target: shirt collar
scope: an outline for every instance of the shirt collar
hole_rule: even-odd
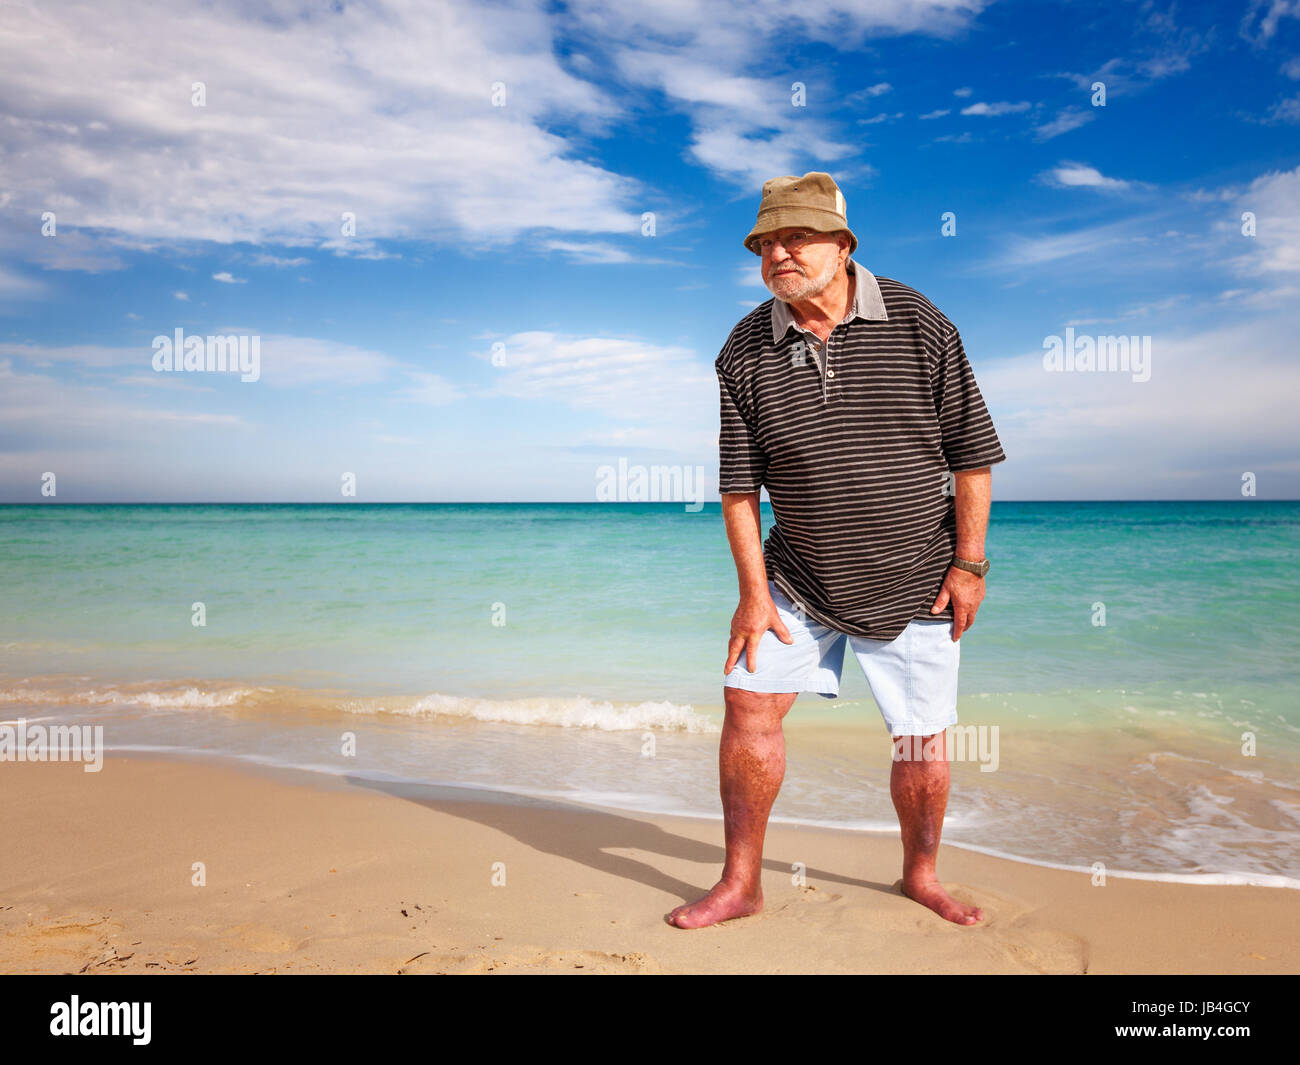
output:
[[[853,269],[856,279],[854,301],[844,321],[859,317],[869,320],[887,320],[886,310],[877,280],[870,272],[850,258],[847,264]],[[771,314],[773,343],[778,343],[785,335],[791,325],[796,324],[787,303],[774,296]]]

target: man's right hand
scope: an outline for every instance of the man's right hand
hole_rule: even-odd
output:
[[[757,649],[762,636],[771,628],[782,642],[792,644],[793,640],[781,619],[777,608],[770,595],[742,598],[733,616],[728,658],[724,667],[724,674],[729,674],[735,666],[742,652],[746,653],[746,669],[752,674],[757,669]]]

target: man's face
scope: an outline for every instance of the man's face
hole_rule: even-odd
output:
[[[755,240],[761,252],[761,267],[763,280],[774,296],[788,303],[797,303],[813,298],[827,287],[847,257],[848,239],[842,235],[816,232],[805,228],[791,227],[763,234]]]

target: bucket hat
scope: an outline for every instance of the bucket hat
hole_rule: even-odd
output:
[[[847,224],[845,199],[838,186],[827,172],[809,172],[801,177],[785,176],[770,179],[764,183],[756,223],[743,243],[753,254],[761,254],[754,241],[758,236],[788,227],[804,227],[816,232],[846,231],[850,239],[850,255],[856,250],[857,240]]]

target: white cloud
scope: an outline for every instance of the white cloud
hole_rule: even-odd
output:
[[[92,442],[105,447],[121,437],[147,435],[150,424],[164,422],[174,427],[181,425],[233,428],[244,424],[239,416],[205,409],[183,410],[140,406],[112,397],[100,386],[80,384],[45,374],[15,371],[11,360],[0,361],[0,424],[21,443],[20,451],[35,451],[47,446]],[[0,451],[12,450],[0,436]]]
[[[1290,309],[1300,305],[1300,285],[1292,284],[1281,284],[1247,291],[1235,290],[1222,294],[1220,298],[1229,300],[1235,308],[1247,308],[1258,311],[1269,311],[1281,309]]]
[[[1293,275],[1300,272],[1300,166],[1290,171],[1268,173],[1253,180],[1237,198],[1237,208],[1229,235],[1233,245],[1239,248],[1247,241],[1247,250],[1233,257],[1231,264],[1240,274],[1248,276],[1279,274]],[[1244,211],[1252,211],[1256,219],[1256,234],[1252,239],[1241,236],[1237,220]]]
[[[1031,105],[1024,101],[1013,103],[1004,101],[993,103],[979,102],[962,108],[960,114],[967,116],[979,116],[994,117],[1007,114],[1023,112],[1029,109]]]
[[[265,469],[280,463],[267,463],[264,451],[245,452],[256,447],[257,428],[238,414],[215,409],[212,396],[177,390],[113,393],[96,384],[83,384],[50,374],[22,372],[0,359],[0,499],[40,503],[39,486],[43,471],[57,474],[58,498],[63,501],[246,498],[253,494],[275,499],[274,490],[257,492],[254,486]]]
[[[1070,107],[1060,112],[1055,119],[1035,127],[1034,131],[1035,137],[1039,141],[1051,139],[1080,127],[1092,121],[1095,117],[1093,111]]]
[[[769,297],[771,294],[762,278],[760,260],[757,256],[751,256],[751,258],[742,262],[738,268],[736,278],[737,284],[743,287],[757,287],[766,290]]]
[[[1292,357],[1294,323],[1278,319],[1247,322],[1184,337],[1162,329],[1140,331],[1151,333],[1151,374],[1145,383],[1119,372],[1047,372],[1043,367],[1041,350],[983,365],[977,371],[981,391],[993,410],[998,431],[1010,459],[1024,461],[1024,473],[1009,471],[1015,493],[1047,498],[1166,498],[1229,497],[1238,489],[1242,471],[1275,472],[1273,457],[1295,454],[1293,397],[1300,392],[1300,364]],[[1273,480],[1268,495],[1293,495],[1297,483],[1293,471],[1281,491]]]
[[[1120,68],[1126,65],[1126,61],[1114,56],[1090,73],[1062,71],[1048,73],[1041,76],[1052,78],[1061,78],[1074,84],[1076,88],[1086,93],[1092,93],[1095,82],[1102,82],[1105,86],[1108,95],[1135,88],[1140,87],[1136,79],[1120,72]]]
[[[201,383],[202,375],[190,375],[190,380],[185,380],[185,375],[178,375],[151,372],[126,376],[118,379],[117,384],[124,386],[131,386],[172,391],[213,393],[215,389],[211,384],[205,385]]]
[[[1103,82],[1108,96],[1139,92],[1163,79],[1183,73],[1191,68],[1191,61],[1209,50],[1213,39],[1213,28],[1203,33],[1178,25],[1175,20],[1176,6],[1163,10],[1144,4],[1135,23],[1132,43],[1133,57],[1112,57],[1090,73],[1056,72],[1043,76],[1065,78],[1083,92],[1091,94],[1093,83]]]
[[[698,0],[681,0],[645,7],[606,0],[575,0],[566,8],[586,29],[614,42],[638,41],[636,48],[624,45],[611,51],[615,74],[635,88],[659,92],[691,121],[690,157],[723,179],[752,190],[770,176],[821,168],[858,154],[861,146],[841,139],[834,128],[812,105],[835,97],[835,87],[818,81],[819,69],[801,70],[797,63],[780,65],[792,40],[811,41],[844,51],[862,46],[869,38],[893,34],[922,33],[940,37],[955,34],[968,25],[987,4],[987,0],[885,0],[867,5],[854,0],[818,0],[793,5],[783,0],[759,0],[731,5]],[[879,96],[892,88],[888,82],[877,82],[849,96],[848,102]],[[792,107],[791,83],[804,82],[810,107]]]
[[[838,141],[829,123],[793,106],[788,81],[769,77],[757,78],[725,71],[715,57],[676,52],[623,48],[613,53],[620,76],[635,84],[664,94],[689,115],[693,129],[688,152],[697,163],[745,188],[756,188],[774,174],[802,173],[809,158],[822,165],[856,154],[859,148],[849,141]]]
[[[212,275],[213,280],[228,284],[242,284],[247,283],[247,279],[236,278],[228,272],[223,271]]]
[[[696,57],[668,52],[654,52],[624,47],[615,53],[617,66],[625,77],[639,84],[653,84],[666,94],[685,105],[718,107],[755,122],[767,121],[777,112],[791,108],[791,91],[784,81],[730,74]]]
[[[775,175],[803,173],[809,158],[823,166],[858,154],[859,148],[852,143],[828,140],[810,131],[802,133],[795,128],[772,136],[747,130],[733,123],[723,115],[706,124],[702,122],[694,137],[691,154],[700,163],[716,173],[757,194],[765,180]],[[840,184],[847,184],[841,172]]]
[[[1239,30],[1242,36],[1257,43],[1265,43],[1275,35],[1279,22],[1286,17],[1300,17],[1300,2],[1296,0],[1252,0],[1251,7],[1242,20]]]
[[[585,264],[608,264],[631,263],[642,265],[668,263],[669,260],[646,256],[637,255],[625,248],[616,246],[608,242],[594,241],[581,242],[557,240],[547,240],[543,245],[547,250],[556,251],[566,255],[570,261]],[[645,247],[654,242],[645,239]]]
[[[505,365],[493,368],[498,378],[486,395],[557,404],[577,410],[595,411],[624,423],[679,426],[685,436],[716,427],[717,378],[710,362],[705,363],[691,349],[656,344],[633,338],[588,337],[532,330],[503,337]]]
[[[1300,93],[1293,96],[1281,99],[1272,105],[1267,115],[1267,122],[1278,122],[1295,123],[1300,122]]]
[[[634,259],[628,251],[605,242],[580,242],[553,240],[547,240],[543,246],[548,250],[562,252],[572,261],[584,263],[596,263],[605,264],[630,262]]]
[[[0,299],[29,299],[44,296],[48,290],[47,286],[42,282],[14,272],[0,265]]]
[[[138,348],[128,347],[115,347],[91,344],[83,345],[49,346],[26,343],[0,342],[0,355],[19,358],[37,367],[49,367],[59,363],[94,368],[118,366],[148,367],[152,352],[148,345],[142,345]]]
[[[286,258],[260,252],[251,259],[253,266],[268,266],[277,268],[298,267],[308,264],[310,260],[305,257]]]
[[[411,5],[380,0],[317,10],[281,3],[271,11],[235,0],[157,5],[131,0],[116,4],[110,17],[92,0],[72,0],[52,7],[10,6],[0,44],[0,109],[7,149],[0,161],[0,185],[9,191],[7,206],[22,213],[52,208],[84,229],[100,228],[126,247],[203,240],[315,245],[338,236],[341,212],[356,212],[358,241],[453,234],[487,243],[527,230],[633,232],[635,219],[626,206],[638,188],[632,181],[570,156],[569,142],[549,131],[554,121],[594,133],[618,111],[597,85],[568,74],[553,50],[554,20],[543,0],[503,0],[489,9],[463,0]],[[191,80],[206,85],[206,107],[191,106]],[[489,95],[495,81],[506,85],[506,105],[494,108]],[[166,41],[165,64],[148,42]]]
[[[1043,175],[1043,179],[1050,184],[1064,188],[1091,188],[1109,191],[1120,191],[1134,187],[1132,182],[1104,176],[1094,167],[1076,163],[1063,163]]]
[[[721,63],[733,68],[754,58],[757,44],[787,42],[794,38],[855,50],[872,37],[916,33],[944,37],[956,34],[967,26],[992,0],[872,0],[813,0],[795,5],[785,0],[750,0],[729,4],[708,0],[679,0],[647,5],[628,4],[618,0],[572,0],[566,7],[588,27],[606,36],[624,40],[638,38],[680,42],[684,48],[702,53],[712,48]]]
[[[938,109],[918,116],[922,120],[929,120],[938,118],[946,115],[950,113],[950,109]]]
[[[1031,270],[1041,281],[1048,266],[1060,267],[1059,276],[1077,287],[1088,277],[1113,283],[1118,277],[1137,277],[1146,290],[1163,274],[1171,278],[1170,287],[1185,285],[1189,270],[1202,270],[1207,278],[1222,279],[1225,269],[1247,284],[1233,285],[1230,298],[1235,308],[1265,311],[1292,303],[1300,269],[1300,169],[1266,173],[1242,186],[1191,190],[1144,200],[1152,208],[1139,214],[1128,213],[1108,221],[1067,228],[1068,218],[1056,223],[1057,232],[1008,231],[997,252],[977,265],[982,270],[1023,274]],[[1110,179],[1081,163],[1062,163],[1060,168],[1075,186],[1106,190]],[[1242,234],[1242,214],[1250,210],[1255,216],[1256,236]],[[1056,172],[1039,176],[1044,182],[1060,186]],[[1147,188],[1142,182],[1127,182],[1130,187]]]
[[[690,116],[689,154],[698,164],[749,188],[763,178],[847,159],[860,149],[839,137],[829,121],[790,107],[790,79],[808,81],[810,93],[836,91],[795,69],[773,78],[771,57],[786,54],[792,38],[848,50],[890,33],[952,36],[968,26],[990,0],[818,0],[803,4],[761,0],[731,6],[685,0],[644,8],[602,0],[575,0],[560,19],[546,0],[503,0],[488,7],[466,0],[417,5],[388,0],[311,9],[283,0],[259,7],[240,0],[182,0],[161,6],[142,0],[120,0],[107,18],[97,0],[70,0],[56,6],[11,5],[0,41],[0,109],[7,149],[0,161],[1,210],[20,216],[52,208],[103,245],[143,251],[201,241],[313,246],[360,258],[392,255],[380,241],[454,239],[469,247],[491,247],[525,234],[635,234],[647,194],[640,182],[597,166],[578,147],[645,102],[631,93],[652,88]],[[67,269],[118,269],[103,249],[64,262]],[[560,49],[555,36],[561,29],[591,41],[587,51]],[[296,265],[302,257],[263,256],[254,265]],[[356,215],[356,237],[341,237],[341,215]],[[204,106],[193,107],[191,82],[203,82]],[[150,41],[166,41],[167,62],[160,63]],[[505,86],[504,107],[491,106],[496,83]],[[888,92],[888,81],[866,87],[869,97]]]
[[[260,343],[262,380],[271,386],[290,387],[324,384],[357,385],[378,383],[389,379],[393,372],[401,368],[403,363],[387,354],[335,341],[309,337],[270,334],[263,335]]]
[[[358,385],[383,382],[404,366],[400,361],[386,354],[339,342],[309,337],[259,333],[261,382],[278,387],[318,386],[323,384]],[[0,343],[0,355],[21,358],[37,368],[60,364],[75,368],[128,368],[140,372],[152,372],[153,347],[150,338],[136,346],[77,345],[50,346],[21,343]],[[164,377],[175,376],[197,385],[208,385],[223,379],[239,380],[237,374],[225,379],[222,374],[196,373],[159,374]],[[212,335],[232,335],[251,334],[252,330],[224,327]],[[175,326],[167,322],[159,335],[171,336]],[[201,335],[197,329],[185,329],[186,335]]]
[[[1036,267],[1061,261],[1083,259],[1088,262],[1104,264],[1102,268],[1110,270],[1125,260],[1125,253],[1131,250],[1142,225],[1129,217],[1120,221],[1076,229],[1058,234],[1033,235],[1011,234],[1001,255],[987,265],[992,268],[1013,268]]]
[[[126,264],[115,252],[102,246],[84,233],[68,228],[68,218],[59,219],[61,226],[52,237],[42,236],[24,226],[20,229],[7,228],[0,236],[0,240],[11,257],[38,264],[45,270],[101,273],[124,269]],[[8,213],[0,213],[0,219],[11,217]]]
[[[454,403],[463,398],[463,393],[444,378],[435,374],[424,372],[412,372],[408,374],[414,383],[412,387],[403,390],[398,394],[398,398],[431,406],[444,406]]]

